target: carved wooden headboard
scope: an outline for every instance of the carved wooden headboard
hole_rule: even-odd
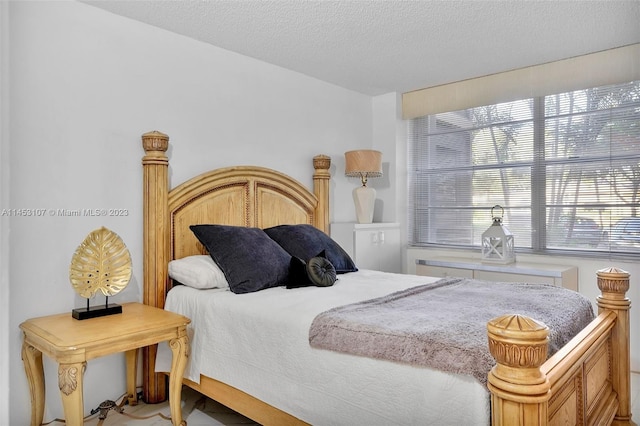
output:
[[[221,168],[201,174],[169,190],[168,185],[168,160],[166,153],[170,137],[154,130],[142,136],[143,147],[146,154],[143,159],[144,235],[144,289],[143,300],[145,304],[163,308],[166,294],[171,285],[167,270],[168,261],[190,255],[207,253],[189,229],[189,225],[211,223],[264,228],[281,224],[311,224],[328,233],[329,223],[329,200],[330,158],[323,155],[314,156],[313,193],[294,179],[282,173],[264,167],[244,166]]]
[[[330,157],[322,155],[314,156],[313,193],[296,180],[282,173],[262,167],[242,166],[223,168],[201,174],[169,190],[168,183],[168,171],[169,161],[166,155],[170,138],[161,132],[154,131],[141,135],[145,155],[142,160],[143,179],[143,303],[164,309],[166,295],[171,286],[171,281],[168,276],[168,264],[170,260],[205,252],[203,248],[189,229],[189,225],[211,223],[264,228],[281,224],[312,224],[326,233],[329,229],[329,203]],[[164,399],[166,388],[165,378],[154,371],[157,346],[153,345],[143,349],[143,364],[144,400],[158,402]]]

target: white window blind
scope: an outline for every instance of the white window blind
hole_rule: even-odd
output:
[[[415,246],[434,244],[461,247],[480,247],[482,234],[491,223],[490,209],[497,204],[504,208],[503,222],[514,235],[516,247],[541,252],[553,250],[634,253],[640,254],[640,80],[628,83],[588,89],[420,117],[409,120],[408,142],[409,226],[410,243]]]

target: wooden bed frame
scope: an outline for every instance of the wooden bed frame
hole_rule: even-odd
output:
[[[487,324],[489,348],[497,363],[489,374],[488,387],[491,392],[492,426],[572,424],[576,425],[631,424],[629,321],[630,300],[625,296],[629,286],[629,274],[615,268],[598,271],[598,285],[602,294],[597,298],[598,317],[556,354],[546,360],[548,328],[530,318],[514,315],[497,318]],[[330,158],[322,155],[314,157],[313,192],[286,175],[266,168],[242,166],[219,169],[202,174],[170,190],[168,186],[168,136],[154,130],[141,136],[145,154],[143,158],[144,228],[144,303],[162,308],[171,285],[167,270],[169,260],[206,252],[188,228],[190,224],[213,223],[264,228],[281,224],[308,223],[327,233],[329,226],[329,202]],[[186,379],[183,383],[263,425],[301,425],[306,423],[239,390],[204,375],[199,385]],[[148,347],[143,354],[143,399],[151,404],[166,399],[166,376],[154,372],[156,347]]]

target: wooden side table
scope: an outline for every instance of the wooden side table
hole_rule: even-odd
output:
[[[125,352],[127,369],[127,391],[130,405],[135,405],[137,401],[136,383],[137,371],[137,356],[139,348],[168,340],[172,351],[172,362],[169,385],[169,401],[173,426],[186,425],[182,418],[181,407],[181,397],[182,379],[189,351],[186,327],[190,320],[181,315],[139,303],[127,303],[122,305],[123,313],[84,320],[76,320],[68,313],[30,319],[20,324],[24,337],[22,349],[22,357],[30,388],[32,408],[31,426],[40,426],[43,420],[45,398],[44,375],[42,357],[43,353],[59,363],[58,382],[67,426],[79,426],[83,424],[84,411],[83,402],[83,375],[87,360],[119,352]]]

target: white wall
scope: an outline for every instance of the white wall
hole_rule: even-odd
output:
[[[9,217],[0,215],[0,425],[9,424],[9,306]],[[9,102],[8,83],[9,37],[8,24],[9,20],[8,3],[0,1],[0,212],[9,205],[9,153],[8,149],[9,141]]]
[[[372,145],[372,98],[292,72],[216,48],[76,2],[9,2],[10,150],[3,144],[0,151],[2,166],[11,161],[10,181],[2,174],[2,185],[8,185],[11,209],[55,209],[118,208],[130,211],[127,217],[63,217],[52,215],[10,218],[10,316],[9,320],[10,424],[28,424],[30,412],[28,387],[20,357],[21,337],[18,324],[30,317],[69,311],[84,304],[75,294],[68,281],[68,266],[74,250],[89,232],[104,225],[118,233],[130,248],[135,273],[127,289],[109,301],[118,302],[141,300],[142,270],[142,218],[141,133],[157,129],[170,135],[171,185],[208,169],[237,164],[253,164],[276,168],[299,179],[303,184],[312,185],[312,157],[322,152],[337,160],[333,167],[331,220],[348,221],[356,219],[350,195],[352,186],[344,176],[344,151]],[[91,361],[85,374],[85,412],[107,399],[115,399],[125,392],[124,357],[119,354]],[[45,358],[47,402],[44,421],[63,416],[57,385],[56,366]],[[1,250],[2,267],[7,263],[6,250]],[[0,227],[3,242],[7,229]]]
[[[397,201],[398,188],[405,186],[406,175],[398,175],[398,166],[404,163],[403,159],[398,157],[395,147],[406,145],[406,140],[397,131],[406,127],[401,119],[401,95],[397,93],[390,93],[373,98],[372,106],[373,118],[373,148],[383,152],[383,177],[378,179],[369,179],[370,185],[377,190],[377,197],[374,212],[374,222],[403,222],[405,217],[401,215],[400,205]]]

